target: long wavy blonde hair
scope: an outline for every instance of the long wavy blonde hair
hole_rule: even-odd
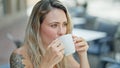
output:
[[[28,23],[26,30],[25,36],[24,43],[26,43],[28,47],[27,51],[28,55],[29,56],[34,68],[39,68],[41,62],[41,58],[44,54],[45,53],[45,49],[44,49],[41,41],[40,32],[40,25],[43,21],[45,17],[45,15],[49,13],[53,8],[57,8],[63,10],[65,12],[67,19],[68,24],[67,27],[67,33],[71,33],[72,29],[72,27],[70,19],[68,12],[66,8],[60,1],[56,0],[42,0],[37,3],[36,4],[33,9],[30,17]],[[66,60],[65,56],[62,61],[58,64],[55,66],[58,68],[66,68],[65,65],[66,67],[66,63],[65,58]]]

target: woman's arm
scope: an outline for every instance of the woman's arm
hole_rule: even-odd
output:
[[[88,60],[87,53],[84,54],[80,55],[79,54],[80,62],[80,68],[90,68]]]
[[[80,64],[76,61],[72,55],[71,55],[67,57],[68,63],[68,68],[90,68],[89,65],[88,60],[86,55],[83,55],[79,57],[80,56],[78,56],[80,59]]]
[[[67,56],[67,68],[80,68],[80,64],[76,61],[72,55],[68,55],[70,56]]]

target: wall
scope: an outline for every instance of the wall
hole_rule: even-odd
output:
[[[26,4],[27,6],[26,0],[0,0],[0,29],[7,26],[8,25],[12,24],[14,20],[16,20],[23,17],[25,14],[26,16],[26,6],[27,8]]]

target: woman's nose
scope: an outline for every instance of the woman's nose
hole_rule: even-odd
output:
[[[58,30],[58,35],[61,36],[65,34],[65,29],[62,27],[61,26]]]

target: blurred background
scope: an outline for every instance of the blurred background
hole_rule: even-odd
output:
[[[120,68],[120,0],[59,0],[62,2],[66,5],[71,16],[71,20],[72,20],[74,26],[73,33],[86,39],[89,45],[88,54],[88,56],[91,68]],[[0,0],[0,68],[9,68],[9,59],[10,55],[15,48],[19,48],[24,38],[24,35],[26,27],[31,11],[33,7],[39,0]],[[76,60],[78,60],[77,53],[75,53],[74,56]]]

